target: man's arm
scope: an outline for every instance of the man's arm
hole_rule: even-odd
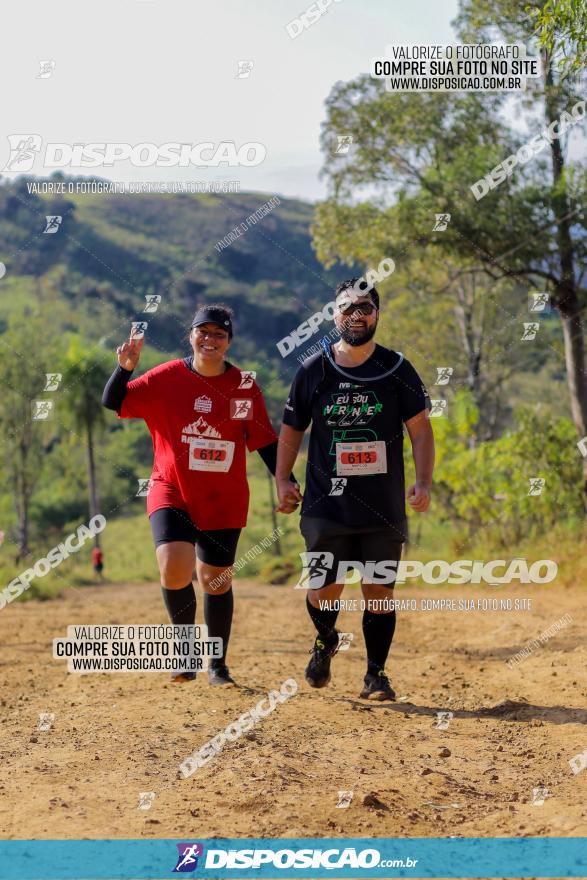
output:
[[[297,486],[293,486],[289,478],[294,466],[305,431],[296,430],[282,422],[277,451],[277,462],[275,476],[279,503],[277,508],[279,512],[289,513],[296,509],[298,503],[302,501],[302,497]]]
[[[405,422],[411,444],[416,473],[416,483],[407,490],[407,501],[416,512],[425,512],[430,506],[430,496],[429,492],[432,482],[435,454],[433,433],[427,409],[422,411]]]

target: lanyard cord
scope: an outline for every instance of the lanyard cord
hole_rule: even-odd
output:
[[[385,372],[375,376],[369,377],[361,377],[348,373],[335,363],[330,351],[330,346],[327,341],[327,337],[323,337],[320,341],[324,355],[329,363],[333,366],[336,371],[347,378],[359,383],[378,381],[388,377],[395,372],[405,358],[401,352],[396,352],[399,356],[397,363],[391,368]]]

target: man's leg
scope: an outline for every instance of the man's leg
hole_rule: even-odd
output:
[[[308,517],[301,517],[301,531],[305,540],[307,553],[311,553],[313,558],[320,561],[331,560],[324,563],[323,574],[324,586],[317,588],[308,587],[306,598],[306,609],[317,631],[317,635],[312,651],[312,657],[306,669],[305,676],[307,683],[312,687],[318,688],[326,686],[331,679],[330,668],[331,660],[338,646],[338,635],[335,626],[338,615],[338,608],[332,607],[340,598],[345,585],[335,581],[339,561],[352,557],[352,541],[346,536],[340,534],[340,528],[334,523]]]
[[[363,631],[367,655],[367,669],[364,688],[360,696],[368,699],[383,700],[395,699],[395,694],[385,674],[385,667],[395,631],[396,621],[396,612],[393,606],[395,577],[397,567],[389,571],[388,583],[362,583],[362,590],[365,601],[365,608],[363,616]],[[382,562],[399,562],[402,546],[401,542],[390,539],[388,529],[384,532],[376,532],[364,538],[362,545],[363,561]]]

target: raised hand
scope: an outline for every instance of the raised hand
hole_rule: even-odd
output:
[[[117,347],[118,364],[124,369],[130,371],[134,370],[139,360],[141,351],[144,341],[144,334],[137,337],[136,331],[133,327],[128,341],[125,341],[122,345]]]

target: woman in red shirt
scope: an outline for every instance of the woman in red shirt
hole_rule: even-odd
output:
[[[147,498],[147,509],[154,539],[164,601],[173,624],[194,624],[197,601],[192,581],[194,562],[197,578],[204,591],[204,615],[209,637],[223,638],[223,657],[210,661],[209,680],[211,684],[233,684],[225,661],[233,613],[232,572],[240,531],[246,524],[249,496],[246,474],[246,450],[259,452],[271,473],[275,473],[277,437],[268,416],[263,395],[250,372],[242,372],[224,358],[233,338],[232,311],[222,304],[199,307],[192,322],[189,339],[194,354],[156,366],[135,380],[129,381],[140,357],[144,336],[132,330],[130,339],[117,349],[118,366],[105,387],[102,403],[123,418],[144,418],[153,440],[154,462]],[[294,482],[288,503],[293,511],[301,497]],[[171,672],[174,682],[193,679],[196,673]]]

